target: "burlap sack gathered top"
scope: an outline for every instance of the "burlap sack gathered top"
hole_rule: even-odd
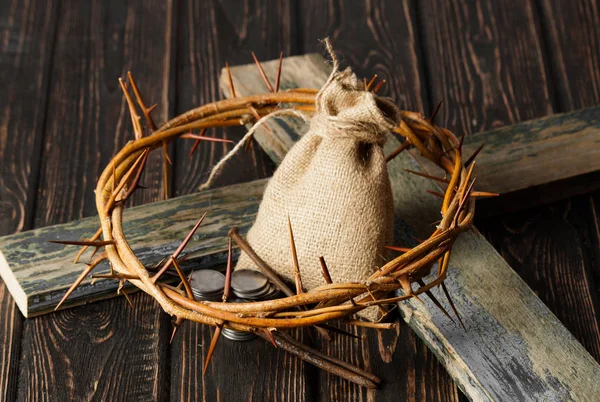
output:
[[[268,184],[254,224],[248,233],[247,240],[258,255],[284,278],[292,280],[294,271],[288,229],[288,216],[292,226],[303,284],[306,290],[325,284],[318,258],[324,256],[333,282],[344,283],[364,280],[385,262],[385,246],[392,243],[394,210],[391,188],[382,147],[388,133],[400,123],[399,111],[391,101],[364,90],[364,85],[349,69],[339,72],[334,61],[334,71],[316,96],[316,110],[308,132],[292,147]],[[254,269],[254,264],[243,252],[236,267]],[[368,309],[360,316],[371,320],[376,318],[372,309]]]

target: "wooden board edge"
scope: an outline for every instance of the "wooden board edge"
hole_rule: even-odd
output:
[[[0,276],[4,282],[12,296],[19,309],[25,318],[29,318],[31,317],[28,313],[28,299],[26,294],[16,278],[9,265],[2,251],[0,249]]]

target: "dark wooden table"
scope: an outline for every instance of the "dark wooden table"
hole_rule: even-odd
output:
[[[261,60],[322,50],[317,40],[329,35],[346,62],[361,75],[378,74],[389,81],[384,91],[403,108],[429,113],[440,100],[444,100],[437,122],[458,133],[471,133],[545,115],[600,104],[600,17],[596,1],[518,0],[505,2],[421,1],[236,1],[154,2],[134,1],[90,2],[50,0],[43,2],[4,0],[0,9],[0,235],[94,215],[93,189],[97,177],[111,156],[132,136],[128,112],[116,79],[131,69],[149,102],[158,102],[157,121],[221,97],[216,80],[223,64],[250,63],[253,50]],[[465,399],[436,359],[404,323],[394,332],[358,331],[364,340],[341,338],[319,347],[378,373],[386,381],[380,391],[367,391],[305,365],[263,342],[219,344],[206,377],[200,373],[212,329],[186,322],[170,345],[171,320],[147,294],[133,295],[133,310],[122,297],[25,321],[4,285],[0,283],[0,400],[308,400],[460,400]],[[538,191],[526,191],[510,199],[516,204],[531,205],[532,196],[556,199],[549,204],[477,221],[478,228],[596,359],[600,361],[600,216],[600,193],[569,196],[563,184]],[[179,143],[169,148],[173,160],[171,196],[193,192],[226,149],[222,144],[203,143],[193,158],[188,158],[190,143]],[[264,153],[254,145],[221,180],[221,185],[270,176],[274,168]],[[147,169],[146,189],[135,196],[137,204],[162,198],[160,159],[153,159]],[[241,129],[214,134],[237,140],[244,133]]]

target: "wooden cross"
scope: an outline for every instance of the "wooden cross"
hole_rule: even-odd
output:
[[[447,284],[467,327],[467,331],[452,323],[432,305],[423,306],[415,300],[398,305],[404,319],[435,353],[463,391],[474,400],[523,400],[562,396],[566,399],[592,399],[600,393],[600,367],[480,234],[468,232],[455,243]],[[593,157],[600,137],[600,107],[544,118],[470,136],[465,139],[465,156],[470,155],[483,141],[487,145],[478,157],[477,178],[478,187],[485,190],[506,193],[599,170],[600,160]],[[266,181],[261,180],[208,191],[129,209],[125,212],[126,233],[142,263],[151,264],[172,253],[181,236],[202,212],[209,211],[206,221],[188,247],[190,255],[186,262],[188,270],[194,265],[213,266],[224,263],[228,228],[236,225],[245,233],[253,223]],[[88,218],[73,222],[8,236],[0,239],[0,273],[25,316],[30,317],[51,312],[81,270],[83,266],[73,263],[74,249],[51,244],[47,241],[89,237],[98,228],[97,218]],[[436,168],[415,154],[405,153],[388,164],[393,189],[397,216],[402,220],[396,243],[410,246],[416,237],[426,237],[432,230],[431,223],[439,220],[439,201],[424,190],[436,190],[435,184],[427,179],[408,174],[405,169],[437,173]],[[281,89],[295,87],[320,87],[328,76],[330,68],[318,54],[285,58],[281,82]],[[254,136],[276,164],[280,162],[305,128],[299,121],[287,119],[284,124],[272,119],[268,124],[270,131],[261,130]],[[85,281],[64,304],[65,308],[115,296],[118,284],[113,281],[99,279]],[[255,66],[241,66],[231,69],[237,94],[242,96],[266,91]],[[274,76],[276,61],[262,63],[267,75]],[[392,137],[385,147],[387,154],[400,144]],[[229,96],[229,86],[222,79],[222,88]]]

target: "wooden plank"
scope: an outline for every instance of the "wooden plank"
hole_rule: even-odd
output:
[[[600,384],[595,380],[600,374],[600,366],[527,286],[484,238],[478,233],[469,232],[464,234],[455,245],[447,284],[467,327],[466,333],[453,324],[428,301],[426,310],[418,301],[399,304],[405,320],[435,353],[463,391],[473,400],[593,400],[600,397]],[[406,152],[388,164],[393,191],[397,217],[403,230],[399,232],[396,241],[403,245],[414,245],[414,236],[421,238],[432,231],[431,223],[439,218],[439,200],[423,190],[435,188],[430,181],[404,173],[403,169],[421,170],[420,165]],[[399,145],[395,138],[390,138],[385,146],[388,153]],[[243,74],[242,70],[253,66],[237,67],[234,74]]]
[[[183,235],[189,231],[202,213],[209,211],[205,222],[186,248],[191,258],[181,266],[185,269],[200,264],[204,266],[215,266],[225,261],[227,245],[226,236],[231,226],[238,225],[242,231],[249,229],[258,209],[265,181],[255,181],[245,184],[241,184],[152,204],[152,207],[142,206],[127,209],[125,213],[125,232],[142,262],[150,266],[172,253],[177,247]],[[32,317],[52,311],[70,285],[84,267],[81,263],[74,264],[73,259],[78,250],[76,247],[51,244],[50,240],[65,240],[89,237],[95,229],[99,219],[92,217],[65,224],[51,226],[4,237],[1,247],[0,264],[6,267],[9,260],[12,270],[1,269],[3,277],[25,317]],[[66,308],[116,296],[117,285],[116,281],[87,278],[65,303]],[[98,267],[97,273],[109,273],[109,268],[107,262]],[[82,256],[82,262],[87,261],[92,250]]]
[[[359,77],[366,77],[368,81],[374,74],[387,81],[380,93],[393,98],[404,109],[430,112],[435,105],[430,105],[426,95],[425,72],[420,51],[418,20],[414,1],[375,1],[341,2],[333,1],[303,1],[300,8],[301,18],[304,23],[302,38],[304,51],[325,53],[320,39],[329,34],[335,49],[343,63],[352,66]],[[320,347],[335,356],[366,368],[382,377],[383,385],[379,390],[366,390],[323,372],[318,372],[319,386],[319,399],[325,401],[354,400],[399,401],[457,401],[464,397],[436,357],[394,311],[392,316],[399,325],[396,331],[376,331],[371,329],[344,327],[362,337],[358,340],[337,337],[333,342],[321,342]],[[317,77],[321,80],[329,75],[328,67],[323,72],[323,60],[314,59],[315,69],[304,75]],[[319,87],[321,83],[313,83],[313,87]],[[284,64],[284,73],[289,66]],[[254,82],[246,79],[244,83]]]
[[[7,1],[0,7],[0,51],[0,85],[3,94],[0,98],[0,173],[0,235],[31,229],[34,213],[34,203],[40,154],[46,116],[46,104],[49,72],[54,41],[54,33],[57,22],[57,1],[49,1],[34,7],[23,1]],[[0,280],[0,400],[11,401],[16,399],[17,393],[23,319],[4,282]]]
[[[171,76],[169,71],[170,49],[171,3],[151,4],[136,0],[111,4],[68,1],[61,2],[49,87],[48,108],[36,201],[35,227],[68,221],[95,213],[93,189],[98,175],[114,152],[131,138],[131,122],[116,78],[131,70],[135,73],[147,101],[160,104],[154,118],[160,119],[165,117]],[[106,301],[89,308],[72,310],[25,320],[23,330],[18,399],[23,400],[46,400],[50,397],[57,400],[151,400],[164,399],[168,391],[164,385],[168,379],[168,320],[150,297],[141,294],[133,298],[134,310],[123,299]],[[136,195],[137,202],[153,198],[160,193],[160,169],[157,158],[149,163],[144,183],[149,189]]]
[[[194,107],[220,99],[219,74],[226,61],[231,65],[252,63],[252,50],[260,61],[278,58],[281,51],[287,56],[297,52],[295,34],[298,23],[294,2],[258,0],[247,3],[199,0],[179,3],[179,33],[177,39],[177,88],[176,97],[177,113],[182,113]],[[171,348],[171,401],[219,400],[226,401],[255,400],[292,401],[313,400],[316,385],[312,367],[261,340],[239,343],[221,337],[206,374],[202,376],[202,369],[213,332],[213,328],[186,321],[177,332]],[[207,178],[210,170],[233,145],[227,144],[201,142],[192,157],[188,156],[194,141],[175,141],[175,174],[173,188],[176,194],[194,193]],[[274,165],[262,149],[253,141],[249,149],[236,155],[217,179],[214,187],[269,177],[273,171]],[[246,131],[242,126],[209,130],[208,135],[239,141]],[[249,227],[254,218],[255,209],[245,214],[238,213],[235,223]],[[250,186],[235,186],[238,197],[249,197],[253,193],[248,188],[259,188]],[[232,222],[223,226],[219,241],[225,241],[224,235]],[[212,205],[219,206],[219,200],[213,196]],[[209,228],[209,236],[217,235]]]

